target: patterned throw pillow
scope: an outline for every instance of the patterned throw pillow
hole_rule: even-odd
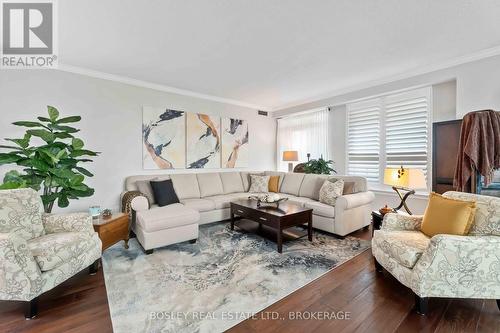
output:
[[[329,180],[325,180],[320,190],[319,197],[319,202],[334,206],[336,202],[336,198],[337,198],[343,194],[344,182],[342,179],[333,183]]]
[[[249,192],[268,192],[268,189],[270,176],[269,176],[250,175],[251,184],[250,187]]]

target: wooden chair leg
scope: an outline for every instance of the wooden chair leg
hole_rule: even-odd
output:
[[[376,272],[381,273],[383,272],[383,267],[374,257],[374,260]]]
[[[98,259],[95,261],[89,266],[89,275],[95,275],[97,273],[99,265],[99,259]]]
[[[419,296],[415,294],[415,308],[417,313],[421,315],[427,315],[428,311],[428,297],[419,297]]]
[[[496,301],[498,309],[500,310],[500,299],[497,299]]]
[[[38,313],[38,297],[36,297],[30,301],[26,302],[25,313],[25,318],[26,320],[30,320],[36,317]]]

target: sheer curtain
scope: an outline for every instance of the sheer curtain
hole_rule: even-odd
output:
[[[322,156],[325,159],[329,159],[329,152],[328,111],[326,108],[320,110],[303,114],[278,119],[277,144],[277,162],[278,170],[283,171],[288,171],[288,162],[283,162],[282,157],[283,151],[292,150],[298,151],[299,161],[294,164],[307,161],[307,153],[310,153],[310,159],[317,159]]]

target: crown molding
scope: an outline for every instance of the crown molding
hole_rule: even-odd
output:
[[[135,79],[123,76],[108,73],[71,65],[59,63],[57,70],[86,76],[130,85],[145,88],[186,96],[218,102],[228,104],[245,107],[253,109],[271,112],[270,108],[240,101],[217,96],[207,94],[199,93],[192,91],[168,86],[145,81]]]
[[[270,112],[281,111],[290,108],[299,106],[304,104],[316,102],[321,100],[361,90],[378,86],[413,77],[449,68],[500,55],[500,45],[491,48],[485,49],[466,55],[454,58],[438,63],[417,67],[409,71],[382,78],[371,80],[347,87],[342,88],[318,95],[288,103],[275,107],[271,107]]]

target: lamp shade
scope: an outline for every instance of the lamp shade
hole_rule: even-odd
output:
[[[298,161],[298,152],[296,151],[283,151],[283,161]]]
[[[426,189],[427,187],[425,176],[422,169],[395,168],[394,168],[386,168],[384,174],[384,184],[402,188],[415,189]]]

